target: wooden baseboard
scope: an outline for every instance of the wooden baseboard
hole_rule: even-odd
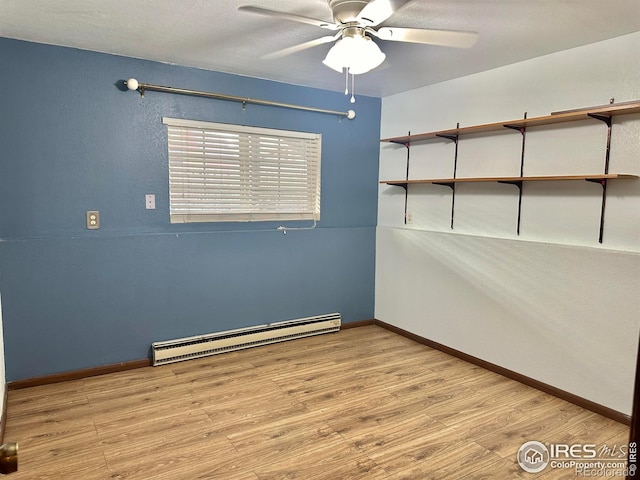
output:
[[[89,368],[36,377],[9,382],[7,386],[7,390],[14,390],[56,383],[60,382],[80,379],[94,376],[123,371],[144,367],[151,366],[152,362],[150,358],[143,359]]]
[[[369,320],[364,320],[345,323],[341,324],[341,330],[371,325],[375,325],[377,320],[373,319],[367,319]]]
[[[6,423],[7,415],[8,387],[5,383],[4,398],[3,405],[0,420],[0,445],[4,445],[4,440]]]
[[[508,369],[473,356],[434,341],[425,338],[400,328],[376,319],[374,324],[422,344],[438,350],[503,376],[539,390],[606,417],[623,424],[627,425],[631,425],[631,418],[630,416],[571,393]]]

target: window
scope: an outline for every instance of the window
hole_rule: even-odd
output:
[[[163,123],[168,125],[170,212],[170,223],[290,220],[320,220],[320,182],[321,134],[315,134],[168,118],[163,118]]]

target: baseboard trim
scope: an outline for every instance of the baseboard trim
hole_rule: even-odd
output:
[[[151,366],[152,362],[149,357],[144,359],[136,360],[101,366],[64,372],[21,380],[14,381],[7,383],[7,390],[14,390],[74,380],[111,373],[125,371],[144,367]]]
[[[365,326],[373,325],[377,324],[375,319],[366,319],[368,320],[363,320],[345,323],[341,324],[341,330],[349,329],[354,328]]]
[[[623,424],[627,425],[631,425],[631,418],[630,416],[571,393],[516,372],[473,356],[439,343],[420,336],[400,328],[379,320],[375,320],[374,324],[405,337],[463,360],[503,376],[539,390]]]
[[[0,445],[3,445],[4,443],[5,432],[7,415],[8,389],[9,391],[7,384],[5,384],[4,397],[3,405],[0,420]]]

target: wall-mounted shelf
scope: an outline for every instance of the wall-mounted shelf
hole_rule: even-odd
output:
[[[599,182],[603,180],[622,179],[635,179],[640,178],[636,175],[628,174],[597,174],[593,175],[565,175],[543,176],[507,177],[471,177],[453,178],[431,179],[393,180],[384,180],[379,183],[398,186],[406,186],[410,184],[429,184],[446,185],[458,183],[495,182],[502,183],[511,183],[537,181],[561,181],[582,180],[586,181]]]
[[[602,186],[602,197],[600,217],[599,242],[602,243],[603,238],[607,183],[609,180],[638,179],[638,175],[628,174],[609,174],[609,169],[612,123],[612,116],[640,113],[640,100],[628,102],[552,113],[546,116],[527,118],[526,112],[522,119],[463,127],[458,124],[456,128],[381,139],[380,141],[403,145],[407,148],[406,169],[406,178],[402,180],[382,180],[381,184],[404,187],[405,193],[405,207],[404,218],[407,223],[407,209],[409,185],[418,184],[435,184],[449,187],[452,191],[451,220],[451,228],[454,229],[454,220],[456,184],[466,182],[498,182],[517,186],[519,191],[517,226],[517,234],[520,234],[520,225],[523,183],[535,181],[572,181],[579,180],[597,183]],[[524,176],[524,169],[526,129],[532,127],[582,121],[585,120],[597,120],[606,124],[607,130],[604,170],[602,174],[552,175],[544,176]],[[520,176],[466,177],[456,177],[459,137],[467,135],[495,133],[507,129],[521,132],[522,142],[520,160]],[[411,144],[418,142],[443,139],[450,141],[455,145],[453,164],[453,177],[436,179],[410,179],[409,171]]]
[[[547,125],[593,119],[599,117],[609,117],[626,114],[640,113],[640,101],[634,101],[604,106],[589,108],[567,112],[560,112],[545,116],[499,122],[435,131],[382,139],[381,141],[401,144],[405,144],[433,139],[455,137],[466,135],[496,132],[509,128],[522,129],[529,127]]]

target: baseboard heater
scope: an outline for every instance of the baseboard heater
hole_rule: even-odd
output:
[[[166,341],[152,343],[153,365],[156,366],[238,350],[305,337],[339,331],[341,324],[341,313],[335,313],[324,315],[304,318],[233,330]]]

